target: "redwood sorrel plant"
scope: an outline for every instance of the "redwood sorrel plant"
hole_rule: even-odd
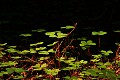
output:
[[[0,80],[12,80],[10,79],[17,80],[17,79],[24,80],[95,80],[106,80],[104,79],[111,80],[119,80],[120,78],[120,72],[119,66],[120,68],[120,64],[119,55],[116,59],[116,57],[111,61],[110,61],[108,56],[116,53],[118,56],[120,52],[120,47],[119,43],[115,43],[118,47],[117,51],[108,50],[108,51],[103,50],[99,50],[99,53],[93,54],[92,53],[90,49],[91,49],[95,50],[93,46],[97,46],[95,42],[94,42],[90,39],[84,38],[87,36],[82,37],[74,38],[73,34],[77,26],[77,22],[75,25],[71,26],[61,27],[62,30],[59,31],[45,32],[47,30],[43,29],[40,29],[34,30],[33,29],[31,35],[30,33],[20,34],[20,38],[21,37],[25,39],[28,39],[33,36],[35,36],[32,34],[38,34],[38,33],[43,35],[41,36],[45,36],[49,37],[48,42],[50,42],[50,43],[46,45],[47,41],[40,41],[29,44],[29,48],[25,49],[19,49],[19,46],[12,46],[6,43],[4,43],[0,44]],[[108,33],[103,31],[95,32],[96,31],[92,32],[91,32],[93,36],[98,34],[99,38],[99,42],[98,40],[99,47],[102,47],[100,42],[100,35],[103,35]],[[82,57],[86,57],[88,55],[82,56],[80,55],[87,53],[92,55],[89,61],[83,59]],[[63,28],[66,32],[67,33],[62,33]],[[73,44],[78,44],[78,46],[77,46]],[[44,31],[45,35],[42,34]],[[27,44],[27,40],[25,41]],[[77,33],[80,35],[82,34]],[[68,30],[65,29],[70,29]]]

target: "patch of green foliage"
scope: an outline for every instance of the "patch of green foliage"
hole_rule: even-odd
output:
[[[39,33],[46,32],[44,33],[46,34],[41,36],[49,36],[50,40],[51,38],[55,38],[55,41],[43,46],[45,42],[41,41],[34,43],[29,44],[29,49],[19,50],[17,47],[19,46],[11,46],[6,43],[0,44],[0,78],[1,80],[6,78],[6,80],[12,79],[16,80],[17,79],[21,79],[28,80],[28,79],[32,80],[36,79],[43,80],[63,80],[61,79],[70,80],[98,80],[102,79],[113,80],[119,80],[120,78],[120,72],[119,74],[120,68],[119,70],[120,65],[119,56],[114,58],[112,61],[108,61],[110,60],[108,56],[115,53],[116,52],[116,54],[120,52],[119,49],[120,44],[119,43],[115,43],[118,47],[117,51],[114,51],[109,50],[107,51],[103,50],[99,50],[99,53],[93,54],[92,53],[90,50],[91,49],[95,49],[91,46],[96,46],[97,48],[97,44],[91,40],[86,38],[87,37],[83,37],[75,39],[74,39],[68,36],[71,36],[76,27],[76,24],[75,26],[71,26],[61,27],[61,29],[69,29],[72,30],[68,33],[62,33],[62,31],[44,32],[47,30],[43,29],[32,30],[32,32],[41,32]],[[89,61],[82,59],[78,59],[78,56],[80,56],[82,54],[84,54],[84,52],[87,53],[91,54],[92,55],[90,61]],[[95,32],[97,31],[93,31],[91,36],[94,35],[104,36],[108,32],[101,31]],[[77,54],[73,52],[75,52],[78,47],[79,49],[79,50],[83,52],[79,55],[77,56],[68,56],[67,55],[69,52],[69,55],[73,54]],[[29,37],[33,35],[28,33],[26,34],[20,34],[20,36]],[[72,44],[73,40],[74,40],[78,41],[79,46],[75,46]],[[3,77],[6,75],[8,75],[8,77]],[[120,31],[116,31],[114,32],[118,32]],[[82,56],[85,57],[87,56]],[[57,40],[58,38],[58,42]]]

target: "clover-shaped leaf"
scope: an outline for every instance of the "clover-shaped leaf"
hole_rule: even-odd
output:
[[[104,35],[108,33],[106,32],[101,31],[97,32],[93,31],[92,34],[93,35]]]
[[[87,64],[89,62],[87,61],[81,60],[80,63],[83,64]]]
[[[110,50],[106,51],[105,50],[101,50],[101,54],[105,55],[106,56],[111,55],[109,54],[114,53]]]
[[[82,47],[84,46],[89,47],[91,45],[96,45],[96,43],[95,43],[91,40],[86,41],[88,42],[84,41],[81,41],[81,44],[78,44]]]
[[[57,75],[60,70],[58,69],[45,69],[45,72],[50,75],[54,75],[53,76]]]
[[[102,57],[102,55],[100,54],[96,55],[91,55],[96,59],[98,59]]]
[[[69,34],[64,34],[60,32],[57,33],[57,38],[62,38],[67,36]]]

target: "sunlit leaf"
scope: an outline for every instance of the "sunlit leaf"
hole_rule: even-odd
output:
[[[30,46],[37,46],[37,44],[30,44]]]
[[[114,53],[110,50],[106,51],[105,50],[101,50],[101,54],[105,55],[106,56],[111,55],[109,54]]]
[[[28,50],[24,50],[21,52],[25,54],[31,52]]]
[[[98,32],[92,32],[92,35],[98,35]]]
[[[36,51],[41,50],[45,50],[47,48],[45,47],[38,47],[40,48],[35,48],[35,50],[38,50]]]
[[[8,74],[8,72],[6,71],[1,71],[2,74]]]
[[[54,35],[56,33],[54,32],[46,32],[45,35]]]
[[[106,32],[101,31],[97,32],[93,31],[92,34],[93,35],[104,35],[108,33]]]
[[[36,64],[37,65],[31,67],[35,68],[40,68],[40,64]]]
[[[8,44],[6,43],[2,44],[0,44],[0,46],[6,46]]]
[[[12,53],[18,52],[19,51],[13,48],[8,48],[10,49],[6,49],[7,52]]]
[[[42,54],[48,55],[49,54],[48,51],[40,51],[37,53]]]
[[[108,66],[112,65],[111,64],[110,62],[107,62],[103,65]]]
[[[39,42],[35,44],[40,45],[44,43],[45,42]]]
[[[10,57],[16,59],[22,58],[18,56],[16,56],[12,57],[14,56]]]
[[[96,55],[91,55],[95,57],[94,58],[98,59],[102,57],[102,55],[100,54]]]
[[[30,49],[30,53],[37,53],[37,51],[33,49]]]
[[[18,46],[10,46],[7,48],[16,48]]]
[[[69,34],[64,34],[60,32],[57,33],[57,38],[62,38],[67,36]]]
[[[52,49],[48,50],[48,52],[50,52],[54,53],[56,52]]]
[[[44,72],[50,75],[54,75],[52,76],[59,74],[57,73],[61,70],[57,69],[47,69],[43,70],[46,71]]]
[[[65,27],[61,27],[61,29],[65,29],[63,28],[67,29],[70,29],[75,27],[73,26],[67,26]]]
[[[48,66],[46,63],[43,63],[41,66],[41,68],[44,68]]]
[[[51,35],[48,37],[58,37],[55,35]]]

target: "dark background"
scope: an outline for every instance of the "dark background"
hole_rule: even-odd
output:
[[[72,25],[77,22],[78,23],[77,27],[78,31],[81,30],[84,32],[84,29],[90,28],[96,30],[104,30],[109,31],[116,30],[120,29],[120,10],[119,12],[120,4],[119,6],[120,1],[118,0],[73,0],[66,2],[67,1],[57,0],[15,0],[5,0],[0,2],[0,41],[3,42],[14,39],[15,41],[17,37],[14,37],[19,35],[17,34],[28,32],[32,30],[33,29],[41,28],[45,28],[49,30],[52,29],[56,29],[62,26],[71,25]]]

